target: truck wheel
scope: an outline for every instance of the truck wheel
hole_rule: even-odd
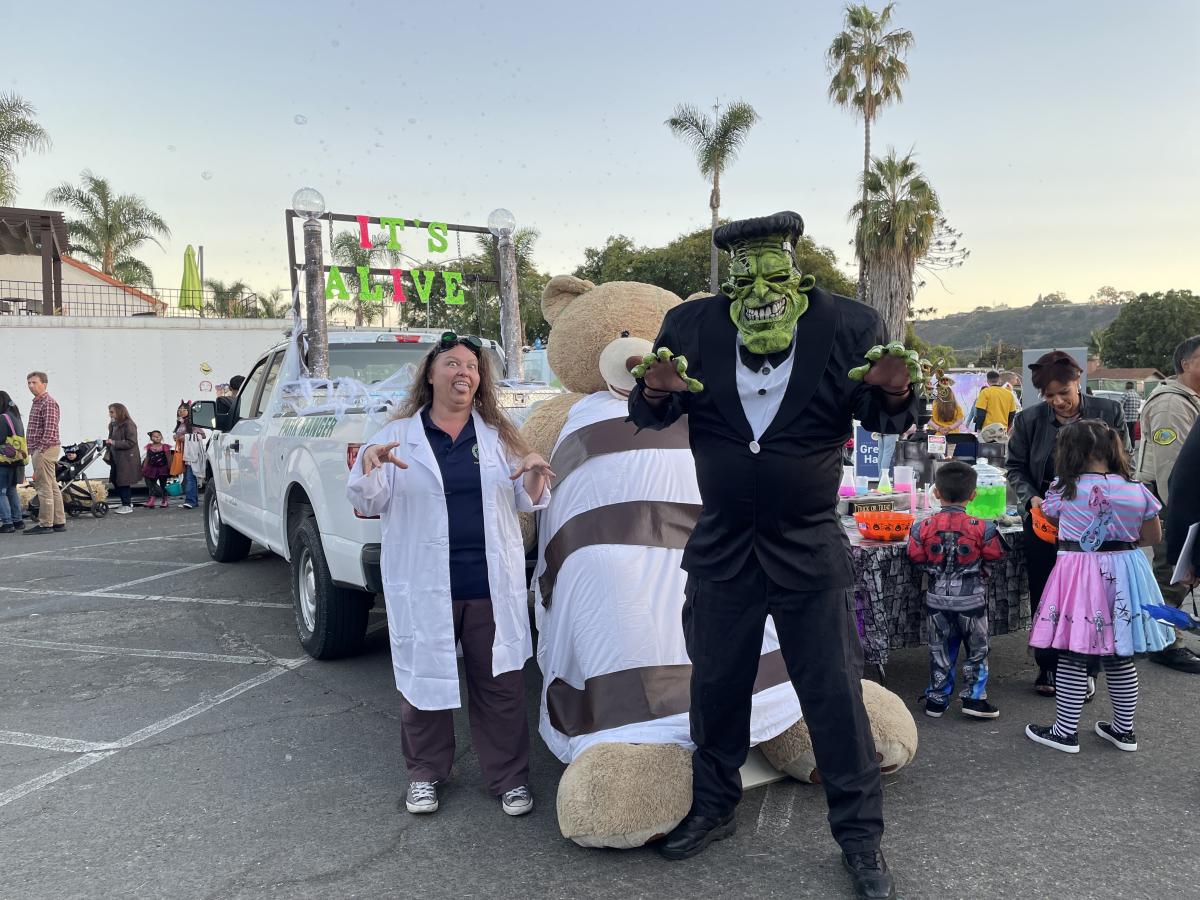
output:
[[[291,545],[292,595],[298,636],[305,651],[316,659],[332,659],[358,652],[364,638],[372,596],[367,592],[340,587],[333,582],[328,568],[315,518],[310,516],[302,519],[295,531]]]
[[[213,560],[224,563],[236,562],[245,558],[250,551],[251,540],[239,532],[224,524],[221,516],[214,482],[210,481],[204,495],[204,503],[205,539],[210,556]]]

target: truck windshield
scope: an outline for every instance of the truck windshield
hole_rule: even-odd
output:
[[[353,378],[367,385],[375,384],[389,379],[400,371],[399,384],[409,385],[417,373],[425,356],[429,351],[431,344],[397,343],[345,344],[331,344],[329,350],[329,373],[331,378]],[[493,374],[498,378],[502,377],[503,365],[500,356],[493,347],[486,347],[483,352],[491,362]]]

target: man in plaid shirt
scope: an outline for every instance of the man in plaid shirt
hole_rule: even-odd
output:
[[[1142,397],[1135,389],[1135,383],[1128,380],[1125,385],[1125,391],[1122,398],[1122,403],[1125,421],[1129,434],[1131,443],[1136,445],[1135,432],[1142,404]]]
[[[62,493],[56,481],[55,466],[61,455],[61,442],[59,433],[60,413],[59,405],[47,392],[47,373],[36,371],[27,375],[27,386],[34,397],[26,429],[27,445],[32,457],[35,485],[39,501],[39,523],[36,527],[24,530],[26,535],[38,535],[66,531]]]

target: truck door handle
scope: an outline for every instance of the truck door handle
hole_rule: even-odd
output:
[[[227,447],[233,452],[240,452],[240,440],[235,440]]]

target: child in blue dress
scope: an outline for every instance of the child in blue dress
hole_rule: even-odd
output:
[[[1170,632],[1142,609],[1142,604],[1163,602],[1148,559],[1140,548],[1161,541],[1160,504],[1144,486],[1132,481],[1130,464],[1119,435],[1103,421],[1081,420],[1064,426],[1057,437],[1055,467],[1058,476],[1040,506],[1046,518],[1058,521],[1058,555],[1035,617],[1029,645],[1062,649],[1056,672],[1056,722],[1051,726],[1027,725],[1026,735],[1037,743],[1069,753],[1079,753],[1078,727],[1087,687],[1087,660],[1093,656],[1102,659],[1113,712],[1112,722],[1096,722],[1095,733],[1123,751],[1138,749],[1133,727],[1138,685],[1134,655],[1160,650],[1171,643]]]

